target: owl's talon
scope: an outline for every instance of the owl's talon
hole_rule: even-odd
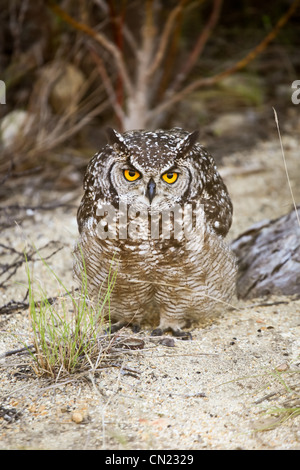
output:
[[[141,328],[139,324],[135,324],[131,325],[131,327],[133,333],[138,333],[141,329]]]
[[[160,336],[164,335],[164,333],[168,332],[172,334],[175,337],[177,337],[183,340],[191,340],[192,338],[192,336],[190,332],[186,332],[179,329],[174,329],[170,327],[163,329],[162,328],[158,328],[154,329],[151,333],[151,336]]]
[[[111,334],[115,333],[121,329],[126,326],[126,323],[122,322],[119,322],[115,323],[106,328],[105,330],[107,334],[111,333]]]
[[[177,337],[183,340],[191,340],[192,338],[192,336],[190,332],[188,332],[184,331],[179,328],[175,328],[169,327],[164,330],[165,332],[167,331],[171,333],[174,337]]]
[[[111,334],[115,333],[121,329],[125,327],[126,327],[130,326],[133,332],[134,333],[138,333],[141,329],[140,325],[138,324],[128,325],[128,323],[122,322],[117,322],[105,328],[105,334]]]
[[[163,334],[163,330],[161,328],[157,328],[153,330],[152,329],[151,336],[162,336]]]
[[[192,340],[192,336],[190,332],[187,332],[179,330],[172,330],[172,332],[173,336],[177,337],[183,340]]]

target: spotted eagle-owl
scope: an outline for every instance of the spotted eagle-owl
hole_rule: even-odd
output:
[[[182,329],[213,314],[228,303],[235,290],[235,258],[224,241],[232,221],[232,204],[226,187],[212,157],[202,145],[196,143],[198,132],[190,133],[178,128],[169,130],[145,131],[129,131],[121,134],[110,128],[108,145],[93,157],[88,166],[84,181],[84,194],[77,215],[80,238],[76,248],[74,270],[79,280],[85,271],[89,296],[103,303],[112,275],[116,271],[116,280],[105,306],[115,329],[129,323],[137,328],[150,323],[154,326],[153,334],[161,334],[167,330],[180,337],[186,334]]]

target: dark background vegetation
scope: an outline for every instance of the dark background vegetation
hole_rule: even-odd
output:
[[[68,22],[46,1],[14,0],[10,1],[0,0],[0,79],[6,83],[6,104],[0,104],[0,120],[6,117],[13,111],[26,111],[25,124],[21,133],[8,145],[2,135],[0,143],[0,200],[4,201],[10,195],[23,192],[28,185],[65,191],[81,187],[82,175],[90,158],[106,142],[105,127],[111,126],[122,131],[128,128],[127,123],[140,122],[149,128],[179,126],[189,130],[200,129],[202,141],[208,146],[218,161],[233,150],[245,149],[260,139],[268,139],[275,131],[272,107],[276,108],[283,125],[299,118],[298,108],[291,103],[291,83],[300,77],[300,10],[299,5],[285,24],[255,58],[245,66],[212,84],[197,87],[160,112],[153,113],[165,101],[180,72],[190,58],[198,39],[209,23],[212,12],[218,2],[211,0],[201,1],[69,0],[56,2],[73,19],[100,33],[120,52],[136,95],[129,96],[123,77],[110,50],[90,35]],[[179,93],[197,80],[216,76],[240,61],[264,39],[295,2],[288,0],[278,0],[271,2],[225,0],[207,38],[203,42],[203,50],[198,54],[185,78],[174,92]],[[151,20],[154,27],[149,67],[153,64],[165,26],[177,5],[182,3],[182,10],[175,20],[160,61],[149,82],[144,83],[147,96],[145,109],[138,102],[139,85],[143,90],[143,83],[136,78],[144,56],[143,33],[146,22]],[[18,127],[13,119],[13,128]]]

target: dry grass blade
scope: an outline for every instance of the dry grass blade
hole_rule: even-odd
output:
[[[300,227],[300,221],[299,214],[297,208],[297,206],[293,192],[288,170],[284,151],[281,136],[278,119],[277,114],[275,108],[273,108],[275,119],[276,124],[279,138],[284,166],[287,179],[291,196],[296,215],[299,227]]]
[[[259,381],[259,387],[255,391],[255,395],[268,390],[268,394],[264,394],[253,402],[254,405],[259,405],[263,403],[276,400],[273,406],[268,406],[260,413],[267,418],[259,418],[254,424],[254,432],[260,432],[269,431],[285,423],[286,421],[300,416],[300,401],[299,369],[289,369],[279,372],[276,368],[272,370],[268,369],[258,374],[244,376],[218,385],[218,387],[231,383],[252,380]],[[280,403],[279,401],[284,395],[285,401]]]

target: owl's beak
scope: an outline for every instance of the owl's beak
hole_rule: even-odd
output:
[[[156,184],[152,178],[151,178],[148,183],[147,188],[146,195],[151,203],[156,193]]]

